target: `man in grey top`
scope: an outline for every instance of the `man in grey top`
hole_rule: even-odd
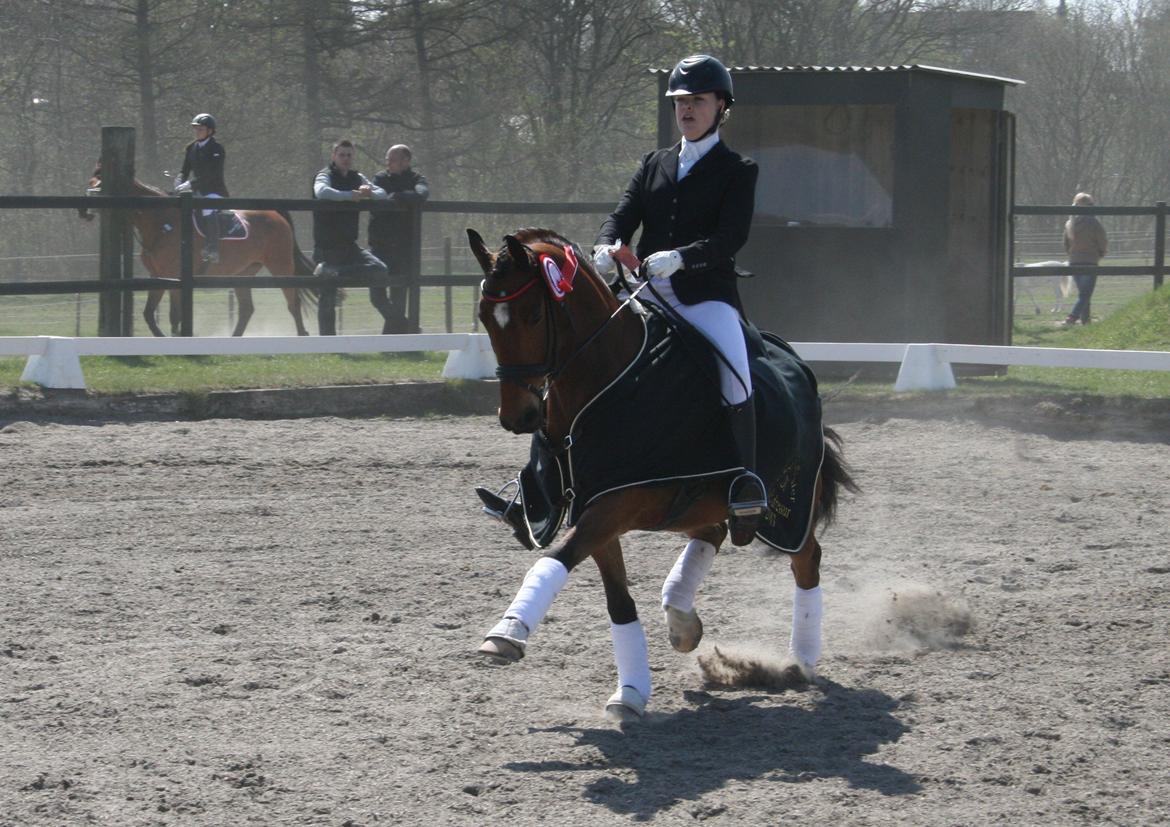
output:
[[[313,212],[314,260],[318,263],[313,275],[326,277],[367,276],[372,280],[386,284],[388,273],[385,263],[358,245],[360,212],[348,210]],[[387,193],[353,168],[355,149],[350,141],[342,140],[333,146],[330,164],[316,174],[312,195],[316,199],[339,201],[355,201],[363,199],[387,199]],[[321,290],[318,307],[319,335],[336,335],[336,287],[326,287]]]
[[[1072,215],[1065,224],[1063,238],[1069,265],[1097,265],[1107,251],[1107,239],[1105,230],[1095,215]],[[1073,275],[1078,291],[1078,298],[1071,312],[1063,324],[1067,326],[1075,325],[1078,321],[1085,325],[1090,324],[1090,303],[1097,279],[1097,275]],[[1073,206],[1092,206],[1094,202],[1090,194],[1082,192],[1075,195]]]

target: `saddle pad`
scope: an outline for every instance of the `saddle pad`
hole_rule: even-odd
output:
[[[231,210],[218,211],[212,216],[205,217],[201,220],[213,219],[219,221],[220,240],[243,240],[249,237],[250,227],[248,222],[235,211]],[[196,233],[201,237],[205,236],[197,210],[193,215],[193,221]]]
[[[734,458],[734,447],[718,392],[718,375],[714,354],[704,338],[692,329],[672,329],[655,306],[646,305],[644,344],[641,351],[618,380],[581,410],[570,428],[571,442],[566,451],[568,479],[573,498],[566,523],[574,525],[586,507],[599,496],[619,488],[669,483],[685,478],[705,477],[733,472],[740,467]]]
[[[756,538],[773,548],[788,553],[798,552],[808,537],[813,522],[815,489],[824,454],[822,411],[815,375],[785,341],[746,324],[744,329],[750,360],[757,419],[757,472],[766,485],[769,504]]]

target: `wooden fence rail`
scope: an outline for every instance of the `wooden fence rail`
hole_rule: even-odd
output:
[[[62,293],[100,293],[179,288],[184,296],[181,335],[192,336],[193,291],[202,288],[320,288],[327,282],[312,276],[205,277],[195,275],[191,239],[192,215],[199,209],[245,209],[316,213],[340,211],[377,212],[399,212],[411,215],[414,247],[408,269],[412,285],[408,316],[414,324],[418,323],[418,290],[423,287],[475,286],[481,275],[450,273],[428,275],[421,273],[421,213],[507,215],[530,215],[607,214],[612,208],[612,202],[573,202],[429,201],[411,205],[372,201],[344,202],[281,198],[200,198],[187,194],[169,197],[0,195],[0,210],[50,209],[57,210],[101,209],[106,210],[180,209],[183,237],[180,272],[176,278],[145,278],[125,277],[114,280],[56,280],[0,284],[0,295],[36,295]],[[1071,265],[1009,268],[1012,278],[1052,275],[1092,274],[1106,276],[1152,276],[1155,289],[1162,286],[1166,267],[1165,250],[1167,203],[1161,201],[1151,206],[1102,206],[1014,205],[1011,216],[1090,214],[1094,215],[1153,216],[1155,223],[1152,265]],[[348,287],[371,287],[368,277],[328,281],[329,285]]]
[[[319,288],[323,286],[358,287],[374,286],[368,276],[325,280],[317,277],[284,275],[254,276],[195,276],[191,230],[194,212],[201,209],[281,210],[291,212],[396,212],[406,214],[413,228],[413,250],[407,267],[412,288],[408,304],[408,319],[417,326],[419,318],[418,290],[424,287],[474,286],[483,277],[479,274],[422,274],[421,269],[421,213],[509,215],[607,214],[614,206],[608,202],[575,202],[429,201],[414,205],[375,201],[339,202],[310,199],[266,198],[202,198],[187,194],[165,197],[121,196],[0,196],[0,209],[111,210],[140,210],[179,209],[182,236],[180,270],[176,278],[121,278],[114,280],[54,280],[0,284],[0,295],[28,295],[170,289],[182,291],[183,316],[179,335],[193,335],[193,290],[201,288]]]
[[[1148,266],[1102,265],[1074,265],[1031,267],[1014,266],[1015,258],[1014,233],[1012,237],[1011,259],[1013,264],[1009,272],[1013,278],[1052,275],[1103,275],[1107,276],[1124,275],[1148,275],[1153,277],[1153,285],[1155,289],[1162,287],[1165,270],[1165,247],[1167,202],[1159,201],[1151,206],[1091,206],[1087,207],[1040,205],[1014,205],[1012,211],[1012,217],[1028,215],[1094,215],[1153,216],[1155,221],[1153,264]]]

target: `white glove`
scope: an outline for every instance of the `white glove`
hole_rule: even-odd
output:
[[[680,252],[676,250],[655,252],[645,260],[646,272],[650,278],[666,278],[683,268],[683,259]]]
[[[593,246],[592,257],[593,265],[599,275],[609,275],[615,272],[615,264],[613,256],[620,248],[620,244],[601,244]]]
[[[188,192],[192,190],[192,185],[190,181],[176,183],[174,187],[174,192],[179,193]]]

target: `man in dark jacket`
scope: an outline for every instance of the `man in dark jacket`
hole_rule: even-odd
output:
[[[419,332],[416,326],[413,330],[407,319],[406,298],[417,274],[411,268],[412,223],[418,216],[412,211],[380,211],[371,213],[368,230],[368,242],[371,252],[386,264],[391,280],[388,296],[386,287],[374,286],[370,287],[370,301],[384,317],[383,333],[398,333]],[[387,193],[387,200],[401,204],[416,205],[427,199],[430,195],[427,179],[412,168],[412,150],[403,143],[388,148],[385,159],[386,169],[375,176],[373,184]]]
[[[314,260],[318,263],[313,275],[335,278],[345,276],[368,276],[375,280],[385,281],[387,274],[386,267],[378,258],[358,245],[360,212],[348,210],[314,211],[313,218]],[[355,201],[363,199],[386,199],[385,191],[373,185],[364,175],[352,168],[355,151],[353,144],[347,140],[342,140],[333,146],[330,164],[316,174],[313,190],[314,199],[341,201]],[[336,335],[336,287],[326,287],[321,290],[318,306],[319,335]]]
[[[217,126],[215,118],[209,114],[201,113],[194,118],[191,124],[195,132],[195,140],[186,147],[184,160],[175,192],[189,192],[202,197],[229,197],[224,176],[226,154],[224,148],[214,137]],[[218,262],[219,224],[217,210],[203,210],[200,225],[204,233],[203,260],[209,262]]]

